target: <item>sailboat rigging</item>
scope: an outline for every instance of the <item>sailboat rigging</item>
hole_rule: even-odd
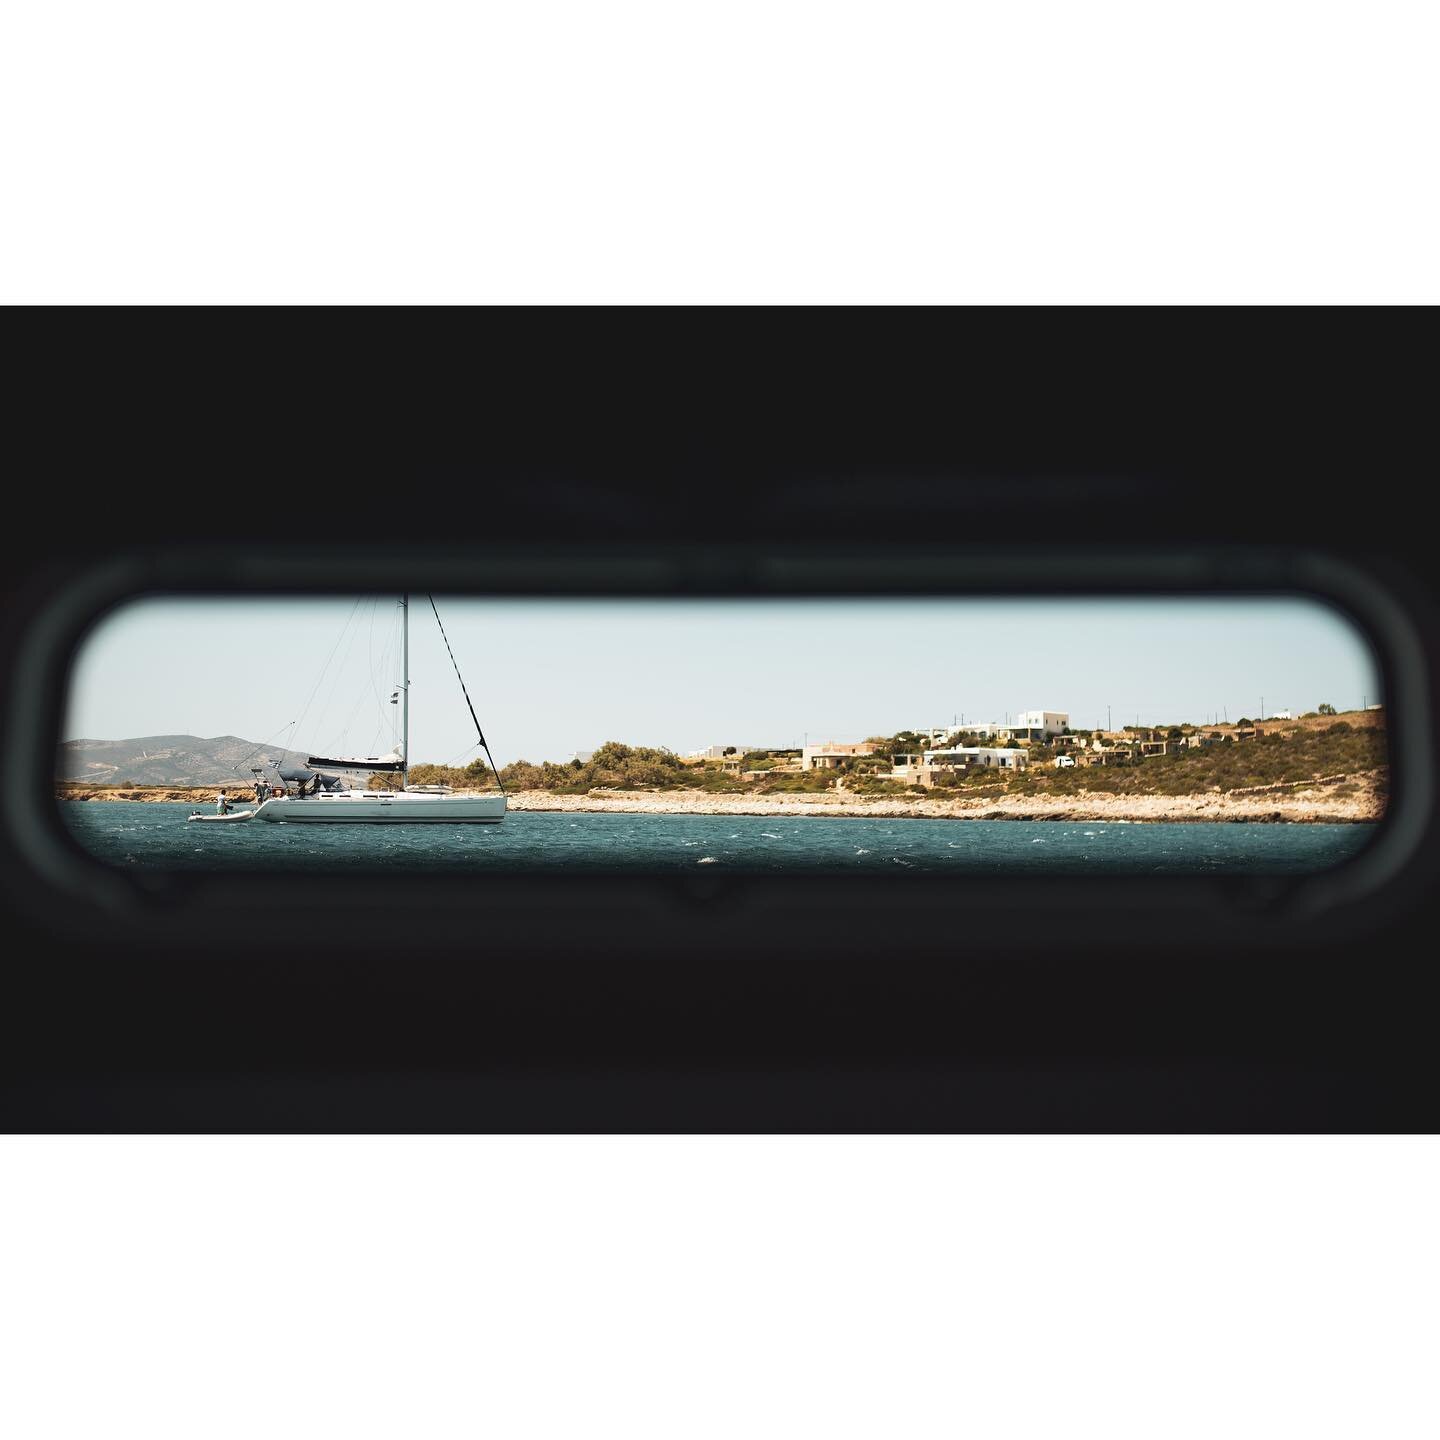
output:
[[[307,771],[280,770],[285,792],[271,795],[254,812],[254,818],[287,823],[498,823],[506,817],[507,797],[432,597],[428,597],[478,734],[499,787],[498,794],[457,793],[443,785],[411,786],[409,782],[409,593],[401,596],[401,681],[390,701],[400,698],[401,736],[394,748],[384,755],[338,757],[307,755]],[[320,772],[337,770],[357,774],[399,774],[400,789],[352,790],[338,777]],[[290,792],[290,783],[298,784],[298,793]]]

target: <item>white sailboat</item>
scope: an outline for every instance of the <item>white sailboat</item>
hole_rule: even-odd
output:
[[[256,819],[282,823],[500,823],[506,816],[507,800],[502,787],[496,794],[457,793],[444,786],[409,786],[408,742],[409,720],[409,594],[401,598],[402,621],[401,740],[394,750],[385,755],[360,757],[308,756],[307,764],[317,770],[322,767],[359,774],[399,773],[401,790],[318,789],[314,793],[286,794],[267,799],[253,812]],[[488,758],[488,748],[471,704],[471,714]],[[461,678],[462,693],[470,700]]]

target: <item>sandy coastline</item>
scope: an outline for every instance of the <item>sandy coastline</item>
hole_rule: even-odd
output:
[[[592,792],[582,796],[539,791],[510,792],[511,811],[712,815],[932,818],[946,819],[1167,822],[1360,823],[1379,821],[1384,811],[1383,795],[1373,783],[1345,796],[1323,787],[1279,786],[1256,791],[1173,796],[1157,795],[1123,796],[1100,792],[1063,796],[998,794],[948,798],[881,796],[867,798],[850,794],[770,795],[706,795],[677,791]],[[143,787],[85,790],[61,787],[56,797],[72,801],[133,801],[213,806],[217,787]]]

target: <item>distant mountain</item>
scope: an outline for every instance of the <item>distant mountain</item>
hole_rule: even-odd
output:
[[[250,766],[260,766],[265,760],[303,763],[304,755],[232,736],[205,738],[188,735],[164,735],[119,740],[77,739],[61,743],[57,748],[57,778],[105,784],[168,785],[248,784],[252,779]]]

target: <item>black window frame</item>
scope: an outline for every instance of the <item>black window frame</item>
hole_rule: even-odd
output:
[[[392,547],[275,548],[261,555],[227,547],[156,548],[78,575],[46,599],[26,637],[20,665],[33,682],[9,688],[7,730],[16,782],[3,787],[0,814],[35,882],[19,886],[19,903],[43,903],[61,925],[151,926],[157,906],[193,916],[196,904],[213,916],[243,913],[255,882],[225,876],[130,875],[105,866],[75,843],[56,814],[51,767],[70,661],[85,635],[115,607],[144,596],[312,596],[389,588],[484,596],[758,599],[955,598],[1300,597],[1332,608],[1371,640],[1384,689],[1392,782],[1390,805],[1371,842],[1354,858],[1312,877],[1140,877],[1032,877],[996,887],[994,876],[926,877],[924,895],[891,878],[859,883],[852,877],[788,876],[778,883],[753,875],[687,878],[611,875],[603,883],[643,908],[659,886],[677,895],[763,893],[768,907],[850,906],[858,894],[878,912],[913,906],[961,906],[968,913],[1014,914],[1019,890],[1038,893],[1046,910],[1063,909],[1092,936],[1133,937],[1134,916],[1096,906],[1093,898],[1144,887],[1147,911],[1163,900],[1219,936],[1245,915],[1282,914],[1316,920],[1370,900],[1404,870],[1432,813],[1435,776],[1428,738],[1424,653],[1413,623],[1377,574],[1319,551],[1270,547],[1195,546],[1135,552],[985,546],[900,551],[714,547],[687,550],[556,547],[453,547],[424,553]],[[398,905],[413,911],[412,885],[423,889],[431,912],[482,905],[491,911],[530,904],[529,879],[514,874],[491,878],[392,877]],[[304,908],[343,912],[352,881],[343,876],[306,875]],[[298,901],[280,892],[273,901],[283,947],[283,918]],[[592,882],[564,879],[558,884],[583,897]]]

